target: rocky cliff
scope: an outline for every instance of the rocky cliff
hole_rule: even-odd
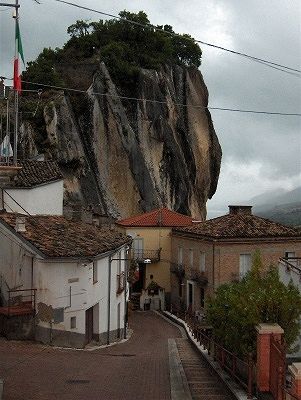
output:
[[[208,106],[208,92],[200,72],[195,68],[174,67],[166,66],[159,71],[147,70],[140,71],[135,99],[120,98],[119,93],[104,64],[102,63],[85,75],[83,72],[75,74],[68,73],[68,86],[75,87],[75,79],[81,87],[88,87],[85,93],[60,92],[49,98],[43,112],[44,136],[43,141],[37,141],[37,127],[41,132],[41,126],[25,121],[22,126],[22,152],[33,155],[43,150],[48,158],[53,158],[58,160],[65,178],[65,203],[71,205],[80,204],[95,207],[102,213],[116,217],[125,217],[164,205],[174,210],[200,218],[206,218],[206,202],[215,192],[219,174],[221,158],[221,149],[214,129],[209,111],[205,109],[192,107],[192,105]]]

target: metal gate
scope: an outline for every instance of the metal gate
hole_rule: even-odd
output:
[[[270,344],[270,390],[273,396],[274,400],[285,400],[285,394],[283,389],[285,385],[286,360],[286,351],[284,342],[280,339],[277,340],[272,334]]]

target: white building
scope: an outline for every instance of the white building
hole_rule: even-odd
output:
[[[0,311],[0,333],[14,337],[12,330],[18,328],[25,337],[33,336],[36,340],[61,346],[82,347],[93,340],[103,344],[118,340],[125,335],[126,317],[126,289],[125,285],[126,267],[125,263],[128,238],[115,231],[104,229],[88,224],[70,221],[61,216],[28,216],[1,211],[0,218],[0,298],[2,304]],[[35,318],[18,323],[17,319],[31,312]],[[13,290],[9,292],[12,300],[8,309],[8,289]]]
[[[0,174],[4,177],[6,172],[7,181],[1,185],[0,207],[8,212],[12,212],[27,213],[31,215],[63,215],[63,177],[55,161],[46,161],[28,160],[20,163],[19,167],[1,166]]]

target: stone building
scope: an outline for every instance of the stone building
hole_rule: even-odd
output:
[[[280,257],[301,257],[301,233],[294,229],[251,214],[252,206],[229,206],[229,214],[202,222],[195,223],[191,226],[172,229],[172,244],[171,251],[173,264],[171,270],[172,303],[176,307],[180,306],[193,311],[202,311],[206,300],[206,296],[213,293],[221,284],[239,280],[250,270],[254,253],[258,250],[264,266],[272,265],[278,266]]]
[[[71,347],[83,347],[93,340],[103,345],[124,337],[127,298],[125,277],[126,271],[125,263],[128,239],[120,233],[81,222],[70,221],[61,216],[32,216],[1,212],[0,217],[0,303],[0,333],[12,338],[30,338],[46,343]]]
[[[157,309],[162,309],[169,308],[171,288],[170,275],[170,263],[172,258],[171,245],[171,231],[173,227],[180,226],[188,226],[192,224],[192,218],[165,208],[160,208],[122,220],[117,221],[117,225],[123,232],[132,237],[133,241],[132,246],[131,262],[136,264],[137,274],[137,279],[132,286],[132,292],[137,294],[140,308],[144,309],[146,303],[150,308]],[[159,285],[160,289],[158,293],[149,295],[148,290],[153,281]]]

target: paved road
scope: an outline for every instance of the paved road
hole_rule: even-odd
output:
[[[0,377],[4,379],[4,400],[154,400],[171,400],[168,343],[168,339],[174,339],[175,347],[184,367],[183,378],[175,379],[185,383],[189,394],[190,389],[192,399],[207,400],[227,400],[231,399],[222,383],[204,360],[196,351],[188,340],[182,337],[179,329],[158,315],[152,312],[134,312],[130,320],[131,326],[134,332],[131,338],[126,342],[106,348],[89,351],[58,349],[34,343],[10,341],[0,338]],[[176,385],[173,378],[173,394]],[[188,381],[189,389],[185,378],[185,373]],[[173,372],[178,372],[176,367]]]
[[[179,329],[152,312],[134,312],[131,321],[131,326],[134,332],[130,340],[124,343],[92,352],[84,351],[54,349],[34,343],[10,342],[0,338],[0,377],[4,379],[4,400],[76,400],[170,400],[169,362],[168,357],[168,338],[176,338],[181,336]]]

